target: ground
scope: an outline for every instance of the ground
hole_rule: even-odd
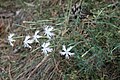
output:
[[[69,20],[70,12],[72,6],[77,2],[79,3],[79,0],[0,0],[0,80],[119,80],[120,76],[120,68],[119,70],[120,64],[120,4],[119,0],[84,0],[82,3],[82,7],[87,9],[94,15],[89,15],[83,19],[76,18],[76,19]],[[43,54],[40,45],[46,41],[47,41],[46,37],[39,39],[39,43],[31,44],[32,48],[30,49],[24,47],[23,42],[26,35],[32,36],[36,30],[39,30],[41,35],[45,34],[44,33],[44,25],[49,25],[54,27],[54,31],[55,35],[51,41],[50,39],[51,47],[54,50],[47,56]],[[63,45],[66,45],[67,47],[74,46],[71,50],[76,55],[68,57],[70,58],[66,60],[65,56],[59,54]],[[15,33],[15,39],[14,46],[9,45],[8,37],[10,33]]]

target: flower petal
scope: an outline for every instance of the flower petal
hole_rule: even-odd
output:
[[[75,54],[75,53],[68,52],[70,53],[67,53],[71,56]]]
[[[53,29],[53,27],[51,27],[50,26],[49,31],[52,31]]]
[[[54,49],[50,48],[45,49],[49,52],[53,52],[51,51]]]
[[[50,44],[50,42],[47,42],[45,45],[45,47],[48,47]]]
[[[9,37],[12,37],[16,34],[13,33],[9,35],[11,36]]]
[[[45,44],[44,42],[41,46],[44,48]]]
[[[66,49],[65,45],[61,46],[63,47],[62,50],[66,51]]]
[[[47,50],[43,48],[42,51],[44,54],[47,54]]]
[[[29,34],[28,36],[26,36],[24,41],[26,41],[30,38]]]
[[[65,55],[67,53],[64,52],[60,52],[61,55]]]
[[[39,31],[40,30],[35,31],[35,35],[36,35],[40,32]]]
[[[34,42],[34,40],[27,40],[27,44],[28,43],[30,44]]]
[[[73,47],[71,45],[69,48],[67,48],[68,53]]]
[[[36,38],[41,38],[43,36],[36,35]]]
[[[9,42],[11,46],[14,46],[12,42]]]
[[[69,55],[67,53],[65,56],[66,59],[69,59]]]

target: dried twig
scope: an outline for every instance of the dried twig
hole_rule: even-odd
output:
[[[14,80],[12,78],[11,72],[10,68],[11,70],[11,64],[9,62],[9,76],[10,80]]]
[[[43,58],[43,59],[34,69],[29,75],[27,79],[28,80],[30,79],[31,75],[33,75],[34,72],[46,61],[49,56],[50,55],[46,56]]]

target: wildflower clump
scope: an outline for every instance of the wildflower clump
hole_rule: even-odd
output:
[[[53,29],[54,28],[50,26],[46,26],[44,30],[44,31],[45,34],[43,35],[48,36],[46,37],[50,39],[56,34],[52,33]]]
[[[10,33],[8,37],[9,44],[12,46],[14,46],[13,42],[17,41],[16,40],[15,41],[13,37],[15,34],[14,33]]]
[[[34,40],[30,40],[31,37],[28,35],[27,37],[26,35],[24,42],[23,40],[24,44],[24,47],[33,48],[29,45],[34,42],[32,41]]]
[[[46,56],[47,55],[53,51],[53,48],[50,47],[51,45],[50,41],[52,41],[52,39],[55,35],[53,31],[56,30],[51,26],[45,25],[44,32],[43,33],[45,34],[41,35],[40,36],[40,31],[38,30],[35,31],[34,35],[30,36],[30,35],[25,36],[24,39],[23,44],[24,48],[28,48],[31,49],[33,44],[35,43],[33,42],[40,44],[40,47],[39,47],[44,55]],[[69,59],[69,57],[74,55],[75,53],[70,52],[73,47],[71,46],[68,48],[67,49],[65,45],[62,45],[62,52],[61,50],[60,54],[65,56],[66,59]],[[16,34],[11,34],[8,36],[8,40],[11,46],[15,45],[12,43],[13,42],[17,41],[13,39],[13,36]],[[43,42],[44,41],[40,40],[42,37],[46,37],[48,40]],[[42,45],[41,43],[42,42]]]
[[[41,36],[37,34],[41,31],[38,30],[34,32],[36,33],[33,35],[33,40],[37,43],[39,43],[38,39],[42,37],[43,36]]]
[[[42,51],[46,56],[50,51],[51,53],[53,49],[51,48],[50,47],[50,42],[45,43],[45,41],[42,45]]]
[[[72,56],[76,53],[72,53],[70,52],[73,47],[71,46],[68,48],[67,49],[65,45],[63,45],[62,47],[63,53],[61,50],[60,54],[63,55],[65,55],[65,58],[68,59],[69,59],[69,56]]]

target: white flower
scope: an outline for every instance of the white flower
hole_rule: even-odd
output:
[[[44,30],[45,34],[47,37],[47,38],[51,39],[51,36],[52,38],[55,34],[51,32],[53,29],[53,27],[47,26],[46,26]]]
[[[43,43],[42,46],[42,50],[45,55],[47,55],[47,53],[52,52],[53,49],[49,47],[50,43],[48,41],[47,43]]]
[[[76,53],[71,53],[70,50],[74,47],[70,46],[70,47],[66,49],[65,45],[61,46],[64,48],[61,49],[65,52],[60,52],[61,55],[65,55],[65,58],[68,59],[69,59],[69,56],[71,56],[75,54]]]
[[[33,40],[38,43],[40,42],[36,39],[43,37],[37,34],[40,32],[38,30],[34,32],[36,33],[33,35]]]
[[[30,38],[29,34],[28,36],[25,37],[24,43],[24,47],[32,48],[29,44],[33,43],[33,40],[29,40]]]
[[[14,46],[12,42],[16,42],[15,41],[13,38],[13,36],[16,34],[13,33],[8,36],[8,40],[11,46]]]

